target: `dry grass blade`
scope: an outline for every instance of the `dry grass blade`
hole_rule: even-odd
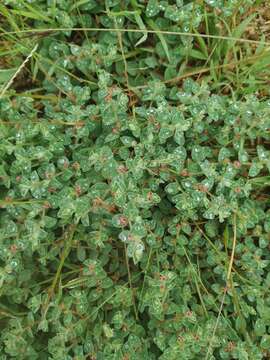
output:
[[[262,41],[236,37],[216,35],[211,35],[199,33],[185,32],[172,31],[160,30],[138,29],[128,29],[118,28],[120,29],[112,28],[99,28],[75,27],[73,28],[55,28],[33,29],[28,29],[24,30],[7,32],[3,32],[0,36],[1,37],[8,35],[12,35],[27,34],[31,33],[34,37],[35,33],[39,35],[45,32],[47,33],[52,32],[60,32],[75,31],[98,32],[121,32],[125,33],[126,32],[156,34],[170,35],[190,37],[198,37],[210,39],[215,39],[229,41],[261,45],[270,46],[270,41]]]
[[[22,63],[14,74],[4,87],[2,89],[0,95],[0,100],[4,95],[5,93],[9,88],[12,84],[14,80],[18,75],[24,67],[26,64],[31,58],[37,49],[38,48],[38,44],[36,44],[32,50],[26,58]]]

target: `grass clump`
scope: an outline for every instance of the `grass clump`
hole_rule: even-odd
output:
[[[0,94],[0,222],[1,226],[0,277],[0,359],[121,359],[125,360],[150,359],[266,359],[270,357],[269,276],[270,261],[269,241],[270,219],[269,205],[270,165],[269,149],[270,107],[268,84],[269,64],[269,45],[266,28],[255,37],[251,30],[262,18],[262,11],[267,5],[258,1],[66,1],[7,1],[0,4],[0,81],[2,86]]]

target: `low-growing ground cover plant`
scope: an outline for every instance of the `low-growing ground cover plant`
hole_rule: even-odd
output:
[[[172,359],[268,359],[270,355],[270,250],[269,246],[270,220],[269,199],[270,141],[269,50],[266,26],[257,36],[253,30],[261,24],[268,25],[268,5],[258,1],[125,1],[115,0],[17,1],[5,0],[0,6],[0,80],[2,87],[0,94],[0,328],[0,359],[109,360]]]

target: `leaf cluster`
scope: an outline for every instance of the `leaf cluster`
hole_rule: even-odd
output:
[[[269,208],[270,162],[269,149],[270,99],[256,94],[218,92],[209,77],[194,80],[191,76],[179,85],[167,80],[180,76],[184,66],[208,60],[197,45],[206,50],[203,43],[194,36],[165,35],[157,30],[199,31],[210,11],[217,10],[222,19],[247,11],[252,1],[100,1],[6,1],[1,6],[7,32],[17,27],[18,19],[27,18],[26,25],[38,29],[44,27],[92,27],[97,31],[50,31],[39,39],[39,47],[25,71],[26,76],[31,71],[32,83],[21,90],[20,79],[0,98],[0,328],[0,359],[50,359],[54,360],[113,359],[133,360],[144,359],[265,359],[269,357],[270,335],[269,297],[270,275],[270,212]],[[31,40],[18,32],[17,51],[23,54],[32,45]],[[231,256],[235,252],[229,285],[226,276]],[[143,32],[120,32],[126,26],[138,28]],[[216,322],[224,292],[224,301],[219,322]],[[99,27],[117,31],[98,31]],[[146,27],[156,32],[147,33]],[[233,237],[237,240],[234,250]]]

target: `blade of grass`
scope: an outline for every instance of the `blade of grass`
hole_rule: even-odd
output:
[[[57,270],[50,288],[48,292],[48,296],[46,302],[43,307],[42,315],[42,319],[44,319],[48,310],[50,302],[51,299],[55,291],[56,286],[58,282],[60,279],[61,273],[66,259],[70,252],[72,244],[74,234],[76,229],[76,225],[74,224],[69,226],[69,228],[65,234],[64,237],[65,242],[64,247]]]
[[[232,32],[229,36],[233,37],[232,38],[232,39],[237,38],[241,38],[242,35],[245,31],[249,24],[254,18],[258,14],[254,13],[240,23]],[[228,47],[227,50],[228,51],[234,47],[236,41],[234,40],[232,40],[232,41],[228,43]]]
[[[135,15],[134,13],[135,19],[140,29],[144,31],[142,36],[141,39],[139,39],[135,45],[135,47],[136,47],[148,39],[147,38],[148,35],[146,31],[145,32],[146,28],[140,15],[141,14],[136,13]]]
[[[146,267],[144,271],[143,270],[144,276],[142,287],[139,298],[139,303],[138,307],[140,311],[141,301],[142,303],[142,298],[144,291],[146,279],[146,276],[150,265],[150,261],[152,256],[152,251],[153,251],[151,247],[150,249],[147,261]]]
[[[124,74],[126,81],[126,85],[129,90],[128,70],[128,66],[125,55],[124,51],[122,38],[122,34],[121,32],[117,32],[118,40],[119,45],[121,53],[124,66]],[[116,27],[117,24],[116,21],[116,17],[114,17],[114,21]]]
[[[134,311],[136,320],[138,320],[138,311],[136,306],[136,302],[134,289],[132,283],[131,274],[129,265],[129,261],[127,253],[127,249],[126,244],[124,244],[125,258],[126,265],[128,276],[129,286],[131,290],[132,294],[132,298]]]
[[[226,278],[226,283],[218,314],[211,338],[209,342],[209,344],[206,355],[205,360],[208,360],[209,358],[213,343],[214,339],[218,326],[222,312],[225,300],[226,295],[228,291],[228,289],[232,280],[232,271],[235,252],[237,238],[236,229],[237,231],[236,222],[236,214],[234,214],[233,219],[233,241],[231,254],[228,268]]]
[[[192,76],[201,74],[213,71],[213,69],[217,69],[215,70],[226,68],[232,68],[237,65],[242,64],[247,64],[263,57],[267,56],[267,54],[262,54],[260,55],[259,55],[244,59],[239,61],[226,64],[219,65],[213,66],[211,69],[211,66],[206,68],[200,68],[196,70],[188,72],[174,78],[164,81],[164,83],[176,83],[188,77],[192,77]],[[136,88],[144,88],[148,85],[144,85],[143,86],[139,86]]]
[[[18,69],[14,68],[10,68],[12,69],[0,69],[0,84],[2,84],[8,82],[12,77],[16,71]]]
[[[35,13],[30,11],[18,10],[12,10],[11,12],[16,15],[19,15],[28,18],[36,20],[46,21],[47,22],[51,22],[50,18],[43,16],[41,15],[43,14]]]
[[[203,53],[206,58],[208,57],[208,49],[203,38],[200,36],[198,35],[200,35],[195,29],[194,31],[197,35],[198,33],[197,39],[198,43],[202,53]]]
[[[169,51],[166,40],[165,40],[163,32],[160,31],[154,21],[148,18],[147,23],[149,25],[151,29],[152,28],[154,32],[158,37],[163,47],[165,53],[169,62],[170,62],[170,56]],[[144,31],[146,31],[145,29]]]
[[[193,278],[198,295],[202,305],[205,315],[208,316],[208,313],[204,302],[203,297],[200,290],[199,285],[197,280],[199,280],[199,281],[203,288],[206,293],[208,293],[208,291],[204,285],[201,278],[200,277],[197,273],[197,272],[194,266],[191,261],[189,256],[184,246],[183,248],[186,258],[188,261],[188,262],[192,269],[193,274]]]
[[[70,12],[77,8],[77,9],[82,5],[89,3],[89,0],[78,0],[80,1],[75,1],[73,5],[71,6],[69,10]]]
[[[6,18],[12,29],[13,28],[16,34],[20,29],[17,24],[17,23],[14,18],[11,14],[9,10],[7,9],[5,5],[1,4],[0,5],[0,14]],[[1,33],[0,35],[1,37]]]

